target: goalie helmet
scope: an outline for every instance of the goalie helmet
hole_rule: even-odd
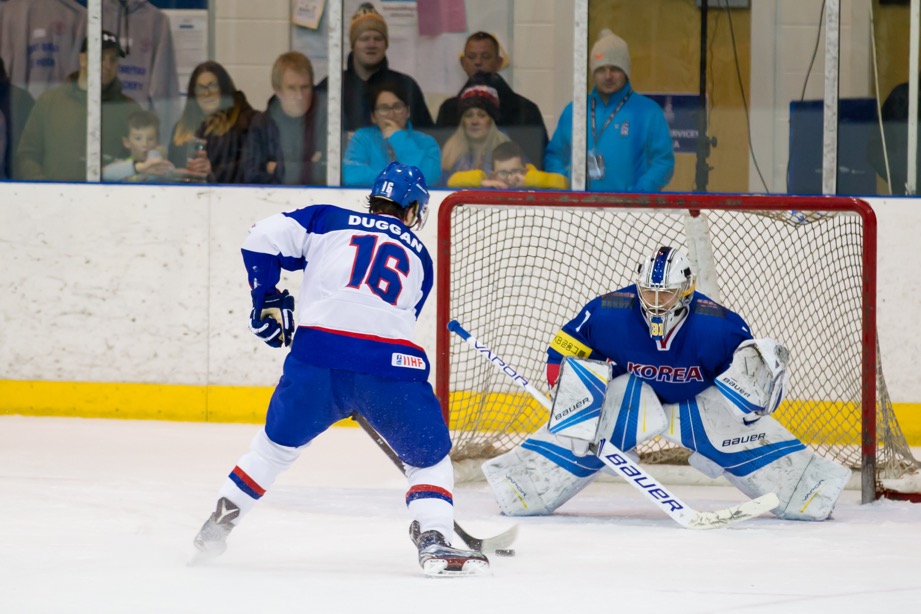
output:
[[[687,308],[694,294],[696,278],[692,270],[689,259],[680,251],[669,246],[662,246],[638,267],[636,282],[638,295],[643,313],[648,323],[651,337],[658,341],[664,339],[668,333],[686,314]]]
[[[415,221],[411,227],[415,230],[419,230],[424,226],[428,212],[429,193],[424,176],[419,168],[393,161],[375,179],[370,195],[371,198],[378,197],[386,199],[406,209],[418,203],[418,208]]]

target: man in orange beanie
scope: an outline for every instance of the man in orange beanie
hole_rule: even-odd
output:
[[[431,128],[434,123],[425,102],[424,94],[416,81],[411,76],[389,69],[386,51],[389,45],[388,28],[385,20],[369,1],[361,4],[351,19],[349,30],[349,38],[351,49],[347,62],[347,68],[343,73],[342,112],[342,130],[350,135],[359,128],[372,125],[372,113],[369,92],[377,84],[383,82],[397,82],[408,94],[411,121],[415,128]],[[317,91],[326,92],[328,88],[328,79],[324,79],[317,87]]]

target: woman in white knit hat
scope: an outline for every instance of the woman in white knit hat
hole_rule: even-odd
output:
[[[594,85],[587,102],[587,144],[586,161],[587,189],[591,191],[634,192],[658,192],[666,186],[674,173],[674,157],[669,127],[661,108],[652,100],[634,91],[630,82],[631,66],[628,43],[605,28],[591,50],[590,61]],[[571,179],[572,147],[572,102],[562,113],[544,158],[545,170],[562,174]]]

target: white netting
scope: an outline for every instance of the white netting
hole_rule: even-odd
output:
[[[744,316],[755,337],[774,337],[791,349],[791,389],[776,418],[817,452],[855,469],[861,466],[861,378],[863,291],[863,221],[856,213],[817,211],[790,212],[797,199],[771,210],[710,210],[694,221],[683,210],[663,209],[622,196],[604,203],[617,206],[587,206],[572,195],[566,195],[572,206],[539,205],[531,206],[462,205],[451,208],[449,223],[441,226],[440,236],[449,227],[450,255],[448,318],[454,318],[545,392],[545,351],[554,334],[593,297],[629,284],[639,261],[662,243],[683,248],[702,269],[698,288]],[[453,460],[490,457],[513,448],[545,421],[545,410],[457,338],[449,338],[448,408],[454,441]],[[896,421],[877,360],[877,467],[879,478],[898,477],[917,466]],[[639,449],[644,462],[673,462],[685,459],[688,452],[655,439]],[[709,238],[697,232],[709,220]]]

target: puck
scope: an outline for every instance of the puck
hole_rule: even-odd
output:
[[[510,557],[515,556],[515,549],[497,549],[493,552],[496,556],[505,557]]]

